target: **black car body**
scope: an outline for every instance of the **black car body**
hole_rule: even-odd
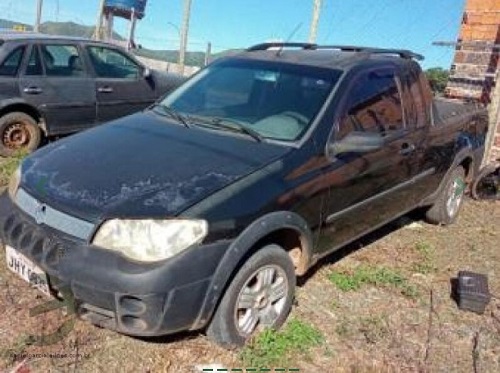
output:
[[[481,163],[487,125],[485,109],[433,100],[425,77],[410,52],[330,47],[335,51],[308,44],[297,44],[302,50],[287,50],[288,45],[267,44],[252,48],[240,55],[219,60],[182,85],[156,107],[47,146],[25,159],[19,180],[13,179],[10,195],[4,194],[0,202],[0,233],[4,243],[26,256],[47,273],[52,294],[63,293],[75,303],[81,317],[129,335],[159,335],[209,326],[209,332],[218,342],[239,343],[249,337],[243,321],[239,335],[234,333],[231,312],[238,289],[246,289],[242,268],[272,268],[275,277],[283,278],[256,297],[255,309],[266,310],[278,291],[286,293],[283,281],[288,280],[287,293],[293,298],[294,281],[289,272],[302,275],[320,259],[357,238],[418,207],[429,207],[428,218],[435,223],[452,223],[459,210],[465,182],[470,181]],[[148,262],[132,256],[144,254],[133,249],[125,255],[96,243],[97,237],[107,224],[150,224],[164,220],[206,222],[204,238],[167,259]],[[254,90],[246,95],[244,75],[251,77]],[[280,325],[286,316],[277,316],[265,325]],[[286,313],[292,302],[288,299],[278,307]],[[298,124],[303,116],[309,121],[302,126]],[[205,101],[203,115],[197,104]],[[290,265],[279,255],[287,253]],[[108,234],[124,234],[110,228]],[[266,263],[266,254],[276,258]]]
[[[149,70],[122,48],[110,44],[83,39],[28,33],[7,33],[0,33],[0,140],[0,155],[8,155],[13,151],[24,146],[31,150],[39,144],[40,132],[47,136],[62,135],[84,130],[110,120],[125,116],[144,109],[185,80],[180,76]]]

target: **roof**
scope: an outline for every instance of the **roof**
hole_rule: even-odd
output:
[[[34,40],[45,40],[60,41],[83,42],[89,42],[103,44],[108,44],[108,43],[100,41],[93,40],[88,38],[80,37],[53,35],[31,32],[9,31],[0,31],[0,39],[6,41],[11,41]]]
[[[339,69],[346,70],[365,61],[378,62],[385,62],[390,61],[398,65],[417,64],[412,59],[423,59],[423,57],[410,51],[404,50],[399,50],[345,46],[320,46],[304,43],[284,43],[285,48],[280,49],[280,43],[267,43],[252,47],[232,57],[255,60],[283,62],[287,63]],[[287,47],[300,48],[302,49],[291,49]]]

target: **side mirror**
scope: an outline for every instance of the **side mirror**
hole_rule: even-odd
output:
[[[329,148],[331,155],[335,155],[347,153],[366,153],[377,150],[381,149],[384,145],[384,138],[381,134],[377,133],[369,132],[351,132],[342,139],[330,145]]]
[[[145,69],[144,67],[142,74],[143,78],[147,79],[151,77],[152,75],[152,74],[150,69],[146,67]]]

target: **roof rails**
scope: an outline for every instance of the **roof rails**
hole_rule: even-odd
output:
[[[245,50],[248,51],[259,51],[268,50],[272,48],[301,48],[306,50],[313,49],[318,45],[311,43],[288,42],[265,42],[267,43],[257,44]]]
[[[256,45],[247,49],[247,51],[258,51],[267,50],[271,48],[301,48],[305,50],[314,50],[325,49],[338,50],[348,52],[355,52],[371,54],[390,54],[397,55],[405,59],[415,59],[420,61],[424,60],[424,56],[413,52],[409,50],[399,49],[390,49],[355,46],[325,45],[320,45],[309,43],[293,43],[272,42],[268,43],[264,43]]]

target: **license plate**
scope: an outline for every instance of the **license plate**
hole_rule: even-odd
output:
[[[31,285],[39,290],[47,296],[51,296],[46,273],[34,263],[16,250],[10,246],[6,246],[6,259],[8,268],[19,276]]]

